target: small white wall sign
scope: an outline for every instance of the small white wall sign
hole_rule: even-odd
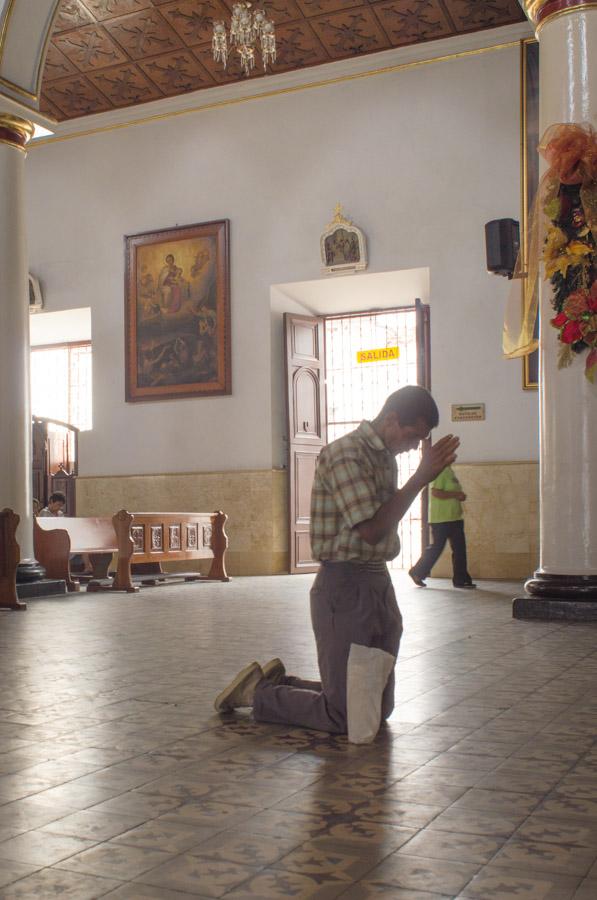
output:
[[[485,414],[485,403],[475,403],[473,404],[452,404],[451,409],[451,420],[460,422],[467,421],[484,421],[486,417]]]

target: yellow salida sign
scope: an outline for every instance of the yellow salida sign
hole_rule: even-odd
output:
[[[389,347],[367,350],[357,351],[357,363],[386,362],[399,359],[399,347],[395,347]]]

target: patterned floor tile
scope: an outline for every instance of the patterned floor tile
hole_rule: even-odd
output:
[[[137,827],[120,834],[112,839],[111,843],[144,848],[161,850],[171,853],[181,853],[197,845],[213,835],[213,829],[198,826],[176,823],[160,818],[156,818]]]
[[[597,880],[591,879],[587,879],[582,881],[573,896],[573,900],[594,900],[597,896]]]
[[[153,887],[135,882],[126,884],[118,888],[106,896],[106,900],[140,900],[210,900],[210,898],[199,894],[166,889],[161,887]]]
[[[0,844],[0,860],[4,859],[33,864],[40,866],[49,866],[93,846],[95,842],[78,838],[44,832],[38,830],[24,833],[8,840]]]
[[[447,895],[415,890],[398,888],[392,885],[358,883],[346,891],[342,896],[343,900],[375,900],[375,898],[384,898],[384,900],[451,900],[451,896]]]
[[[289,897],[295,900],[333,900],[345,891],[350,883],[337,873],[329,876],[310,876],[303,874],[278,870],[267,869],[262,871],[236,889],[226,894],[226,899],[241,900],[281,900],[285,897]]]
[[[271,868],[295,872],[312,877],[328,877],[332,875],[338,875],[344,877],[349,881],[355,881],[361,878],[378,864],[381,858],[371,849],[369,855],[360,854],[351,846],[329,839],[317,839],[293,850],[274,864]]]
[[[518,815],[501,815],[488,810],[466,809],[456,809],[452,807],[439,815],[430,825],[429,829],[451,832],[459,832],[471,834],[491,836],[497,838],[509,838],[526,818],[526,814],[522,813]]]
[[[444,893],[448,891],[448,896],[457,894],[480,869],[480,865],[476,864],[409,856],[398,851],[383,861],[361,880],[366,884],[393,885],[400,888],[427,891],[433,893]]]
[[[489,865],[481,871],[466,887],[459,896],[459,900],[561,900],[572,900],[579,882],[578,878],[547,873],[535,873],[505,869]]]
[[[54,867],[72,871],[124,880],[130,880],[152,868],[172,858],[172,854],[155,849],[131,847],[109,843],[104,843],[64,860]]]
[[[136,880],[156,887],[204,894],[210,897],[221,897],[243,882],[249,879],[257,873],[257,868],[226,861],[218,861],[186,855],[181,855],[140,876]]]
[[[98,842],[104,841],[132,828],[137,823],[134,818],[99,812],[94,809],[86,809],[57,820],[39,829],[43,832],[81,837],[90,840]]]
[[[420,856],[431,859],[439,859],[484,864],[488,863],[500,848],[506,838],[497,839],[483,835],[440,831],[426,828],[416,835],[402,848],[397,852],[412,856]]]
[[[10,884],[34,872],[40,867],[35,864],[19,862],[2,858],[0,861],[0,888]]]
[[[597,855],[597,851],[592,848],[536,841],[520,840],[515,836],[502,848],[493,861],[493,865],[502,865],[509,868],[583,876],[587,875]]]
[[[54,897],[59,897],[63,900],[95,900],[95,898],[103,897],[112,892],[114,888],[118,887],[119,882],[106,878],[101,878],[46,868],[15,883],[4,889],[2,893],[3,900],[32,900],[37,897],[41,900],[49,900]]]
[[[540,793],[521,793],[473,788],[452,805],[452,809],[472,809],[485,810],[507,815],[527,815],[537,808],[543,797]]]
[[[302,837],[285,837],[278,835],[258,835],[247,826],[223,831],[195,844],[194,849],[187,851],[191,855],[219,861],[228,861],[250,866],[263,867],[273,864],[303,842]]]

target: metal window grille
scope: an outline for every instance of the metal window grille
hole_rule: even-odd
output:
[[[403,386],[417,383],[417,352],[416,313],[413,306],[388,311],[345,315],[325,318],[327,419],[328,427],[327,441],[332,441],[354,429],[364,419],[372,419],[378,414],[388,395]],[[391,564],[393,568],[410,568],[421,554],[421,500],[419,496],[414,502],[398,528],[402,548],[399,557]],[[421,454],[418,450],[397,456],[399,487],[409,479],[419,464]],[[399,347],[398,359],[361,363],[357,363],[357,351]]]

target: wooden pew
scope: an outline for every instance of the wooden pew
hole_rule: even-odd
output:
[[[224,528],[227,517],[223,512],[207,513],[131,513],[121,510],[112,517],[43,517],[34,519],[34,543],[36,558],[46,569],[48,577],[65,579],[69,591],[78,591],[81,585],[71,576],[69,560],[73,553],[88,553],[95,572],[87,590],[99,590],[108,573],[108,568],[113,554],[118,554],[117,572],[109,589],[131,592],[139,591],[132,578],[132,566],[139,564],[149,566],[148,577],[152,580],[166,580],[170,576],[161,570],[161,563],[182,560],[212,558],[209,575],[187,574],[186,579],[228,581],[224,558],[228,543]]]
[[[16,583],[16,576],[17,568],[20,558],[20,549],[16,539],[16,531],[20,518],[12,509],[4,508],[0,513],[0,609],[22,610],[26,609],[26,604],[20,601],[17,596]]]
[[[122,509],[114,518],[116,531],[122,546],[128,537],[134,543],[130,560],[133,574],[149,584],[175,577],[183,577],[187,580],[214,580],[229,581],[225,566],[225,554],[228,544],[224,526],[228,516],[221,511],[210,513],[170,513],[156,512],[131,514]],[[164,562],[183,561],[204,558],[212,558],[209,574],[189,573],[180,574],[163,572],[161,565]]]
[[[118,553],[118,562],[116,575],[110,589],[134,592],[139,589],[132,583],[130,567],[130,556],[132,552],[132,541],[126,549],[124,538],[118,541],[115,520],[120,514],[113,517],[38,517],[34,519],[34,548],[36,557],[46,570],[47,577],[65,580],[68,591],[79,591],[80,583],[72,577],[70,569],[70,555],[80,553],[87,553],[93,566],[93,579],[106,579],[113,553]]]

